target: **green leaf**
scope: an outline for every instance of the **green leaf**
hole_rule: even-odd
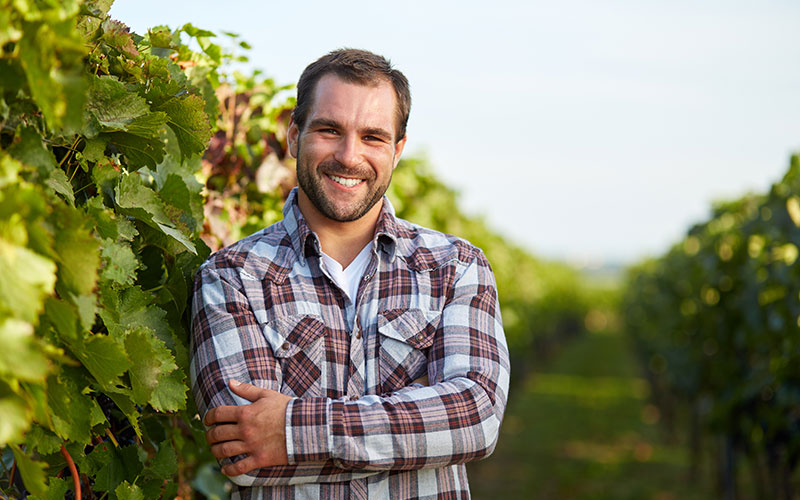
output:
[[[115,77],[111,76],[101,76],[91,78],[89,89],[89,100],[87,104],[87,110],[94,116],[105,131],[126,131],[128,126],[138,118],[148,115],[151,111],[147,101]],[[156,134],[149,134],[150,138]]]
[[[100,138],[104,138],[118,147],[121,152],[128,158],[128,164],[131,170],[135,170],[144,166],[153,168],[164,159],[164,143],[160,138],[143,137],[123,132],[114,132],[110,133],[101,134]]]
[[[133,285],[135,277],[135,271],[139,266],[139,262],[131,249],[129,244],[123,243],[117,243],[109,239],[103,241],[103,246],[101,254],[104,264],[101,274],[101,279],[113,281],[121,285]]]
[[[86,80],[82,65],[82,59],[86,50],[84,43],[75,30],[75,18],[69,18],[61,22],[36,22],[23,24],[24,33],[19,43],[19,55],[27,80],[30,91],[51,129],[79,130],[83,120],[83,111],[86,101]]]
[[[153,109],[165,112],[168,117],[168,123],[176,135],[183,158],[204,152],[207,147],[213,131],[210,121],[204,110],[205,102],[201,96],[191,94],[173,97]]]
[[[150,399],[151,406],[158,411],[178,411],[186,408],[186,401],[188,388],[184,381],[185,377],[181,370],[176,370],[161,378]]]
[[[167,215],[164,202],[158,197],[157,193],[143,184],[139,175],[132,174],[122,177],[116,191],[116,202],[122,212],[138,219],[166,234],[181,244],[189,251],[196,254],[196,250],[190,238],[178,229],[173,222]]]
[[[10,318],[0,319],[0,373],[22,380],[39,381],[43,382],[49,370],[48,359],[33,334],[33,325],[24,321]]]
[[[177,366],[172,355],[161,340],[156,337],[151,329],[143,327],[138,327],[129,332],[125,338],[125,347],[131,360],[130,377],[134,400],[137,404],[144,405],[149,403],[154,390],[159,386],[162,380],[166,380],[169,373],[177,369]],[[169,381],[165,387],[165,397],[174,396],[174,389]]]
[[[85,330],[91,330],[94,323],[98,308],[97,305],[97,298],[94,294],[88,295],[74,296],[73,301],[76,305],[81,325]]]
[[[77,311],[71,304],[64,300],[54,297],[49,297],[45,304],[45,308],[44,319],[49,322],[57,334],[59,339],[65,343],[72,343],[78,341],[78,316]]]
[[[162,479],[169,479],[178,472],[177,455],[171,441],[167,440],[160,443],[156,454],[146,471],[156,477]]]
[[[44,298],[52,292],[54,287],[56,274],[56,267],[53,262],[23,247],[10,244],[0,237],[0,311],[19,318],[30,323],[35,322],[43,306]]]
[[[30,427],[30,411],[23,398],[12,392],[8,386],[0,379],[0,413],[3,417],[0,421],[0,448],[4,447],[8,444],[20,441],[24,432]]]
[[[54,169],[50,174],[45,183],[48,187],[52,188],[55,192],[60,194],[68,201],[70,205],[74,205],[74,192],[71,184],[64,171],[60,169]]]
[[[62,441],[59,437],[38,425],[34,425],[29,432],[26,433],[26,445],[36,450],[41,454],[46,455],[59,451]]]
[[[137,436],[141,439],[142,435],[139,423],[140,413],[132,399],[132,393],[129,389],[118,389],[106,391],[106,395],[110,398],[128,419]]]
[[[98,334],[90,336],[82,342],[71,346],[73,354],[78,357],[104,390],[111,389],[121,383],[119,377],[131,366],[131,362],[120,344],[108,336]]]
[[[105,159],[104,155],[107,142],[103,137],[95,137],[86,139],[86,144],[82,152],[82,153],[87,160],[95,163]]]
[[[0,153],[0,188],[4,188],[6,186],[17,182],[18,174],[22,167],[22,165],[16,160],[3,152],[4,153]]]
[[[98,233],[102,238],[116,241],[120,240],[131,241],[138,235],[138,233],[133,223],[125,217],[117,214],[111,209],[106,207],[101,196],[95,196],[86,203],[87,212],[95,221],[95,226]]]
[[[48,380],[48,404],[51,409],[53,431],[63,439],[81,444],[88,444],[91,437],[90,433],[92,416],[92,406],[96,404],[91,398],[81,392],[78,376],[65,369],[57,376],[51,376]]]
[[[26,488],[33,494],[42,496],[47,493],[47,487],[45,483],[45,474],[44,470],[48,465],[42,462],[35,461],[25,453],[17,446],[11,445],[12,450],[19,470]]]
[[[141,490],[138,486],[129,484],[127,481],[123,481],[115,490],[115,494],[117,495],[118,500],[144,500],[144,496]]]
[[[91,295],[97,281],[100,262],[99,241],[90,233],[91,219],[80,210],[65,206],[56,206],[51,219],[57,229],[54,241],[54,249],[59,265],[58,269],[59,285],[77,295]]]
[[[32,166],[36,168],[44,178],[47,178],[53,170],[57,169],[58,165],[53,153],[45,147],[41,136],[33,127],[23,127],[18,130],[15,142],[9,151],[14,158],[21,162]]]
[[[73,486],[72,480],[61,479],[56,477],[50,477],[46,492],[42,495],[35,495],[29,496],[30,500],[63,500],[66,496],[67,491]]]

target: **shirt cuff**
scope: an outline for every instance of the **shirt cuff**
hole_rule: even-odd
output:
[[[290,401],[286,408],[285,423],[286,447],[289,465],[303,462],[316,462],[325,461],[333,458],[333,434],[332,429],[335,425],[332,406],[338,402],[325,398],[295,398]]]

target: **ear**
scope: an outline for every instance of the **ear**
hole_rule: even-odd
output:
[[[401,156],[404,149],[405,144],[407,140],[407,133],[402,139],[395,144],[394,159],[394,164],[393,169],[397,167]]]
[[[292,116],[290,119],[289,127],[287,133],[287,143],[289,148],[289,152],[293,158],[297,158],[298,150],[298,144],[300,131]]]

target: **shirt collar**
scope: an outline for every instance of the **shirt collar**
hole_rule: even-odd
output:
[[[296,255],[303,261],[310,255],[321,256],[321,247],[317,235],[309,228],[299,208],[297,201],[297,186],[289,193],[283,208],[283,225],[290,238],[292,247]],[[382,209],[379,216],[373,241],[374,250],[378,253],[383,253],[389,262],[393,262],[396,255],[397,245],[398,226],[394,208],[388,198],[384,195]]]

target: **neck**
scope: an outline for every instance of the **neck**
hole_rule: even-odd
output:
[[[298,206],[310,229],[318,236],[322,251],[346,268],[372,239],[383,204],[382,200],[377,203],[362,217],[354,221],[346,222],[341,222],[330,219],[320,213],[303,192],[299,189],[298,196]]]

